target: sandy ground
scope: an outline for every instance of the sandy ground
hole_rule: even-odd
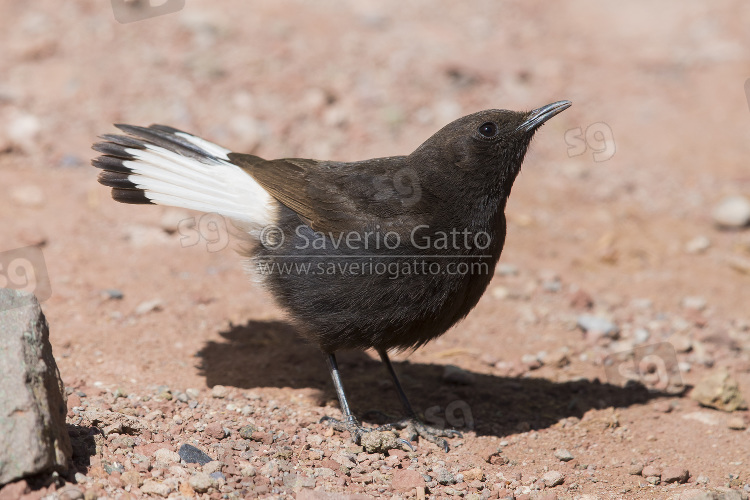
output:
[[[743,87],[750,74],[750,5],[746,2],[627,2],[412,2],[190,1],[178,12],[126,24],[116,22],[109,1],[0,2],[0,253],[36,246],[42,250],[53,294],[44,303],[55,355],[68,392],[77,475],[33,491],[30,496],[134,498],[149,495],[224,498],[267,496],[326,499],[322,491],[387,497],[542,498],[694,498],[700,492],[732,488],[739,499],[750,490],[750,445],[744,411],[726,412],[701,406],[689,396],[698,381],[725,368],[750,400],[750,231],[716,229],[710,212],[726,195],[750,194],[750,104]],[[509,229],[500,271],[474,312],[444,336],[415,352],[394,357],[405,388],[427,420],[464,430],[448,454],[421,440],[413,452],[369,453],[317,422],[324,415],[341,415],[321,354],[300,341],[268,295],[247,280],[225,230],[197,213],[114,203],[90,166],[91,143],[117,123],[173,125],[236,150],[271,158],[294,156],[349,160],[408,153],[450,120],[484,108],[530,109],[563,98],[575,104],[538,132],[507,207]],[[341,354],[344,381],[357,414],[376,408],[398,416],[399,403],[374,352]],[[681,392],[647,377],[624,388],[620,374],[632,371],[632,359],[608,365],[607,356],[661,343],[656,357],[684,383]],[[614,321],[620,334],[584,334],[576,322],[585,314]],[[174,453],[188,442],[222,464],[180,464]],[[118,414],[135,416],[139,429],[106,429]]]

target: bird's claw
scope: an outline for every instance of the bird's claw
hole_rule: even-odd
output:
[[[344,421],[336,419],[332,417],[325,416],[320,419],[319,423],[326,423],[336,430],[341,432],[345,431],[349,431],[353,442],[357,445],[361,445],[362,437],[364,433],[373,432],[391,431],[393,428],[391,424],[381,426],[371,429],[364,428],[355,417],[349,417]],[[396,441],[401,445],[407,447],[412,451],[416,451],[414,447],[409,441],[399,438]]]
[[[411,417],[402,420],[392,425],[406,430],[408,440],[413,441],[420,437],[425,439],[435,444],[447,453],[451,449],[444,437],[452,438],[457,437],[462,438],[462,433],[453,429],[443,429],[428,425],[415,417]]]

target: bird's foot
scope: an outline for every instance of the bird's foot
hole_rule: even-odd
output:
[[[321,418],[320,423],[325,423],[340,432],[349,431],[353,442],[357,445],[363,445],[362,439],[365,434],[387,432],[391,437],[385,440],[381,438],[373,436],[375,443],[368,443],[367,449],[372,446],[385,453],[388,449],[398,449],[406,447],[413,451],[414,449],[410,442],[393,435],[393,427],[390,425],[382,426],[371,429],[363,427],[355,417],[351,416],[344,420],[340,420],[327,416]]]
[[[462,437],[461,432],[451,429],[443,429],[428,425],[415,417],[410,418],[406,418],[392,425],[397,427],[406,431],[406,439],[410,441],[414,441],[419,437],[431,442],[441,448],[447,453],[451,449],[444,438]]]
[[[453,429],[443,429],[428,425],[423,422],[416,417],[407,417],[397,422],[384,425],[378,428],[380,430],[394,429],[405,430],[406,434],[405,438],[409,441],[415,441],[419,437],[427,440],[435,444],[446,452],[450,449],[448,443],[444,438],[462,437],[461,433]],[[388,418],[388,416],[382,412],[378,411],[370,411],[367,415]]]

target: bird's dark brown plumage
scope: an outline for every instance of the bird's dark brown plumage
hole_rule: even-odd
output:
[[[505,206],[531,140],[538,127],[571,104],[564,100],[530,112],[487,110],[465,116],[443,127],[411,154],[349,163],[295,158],[265,160],[257,156],[231,152],[173,128],[154,124],[147,128],[118,124],[127,135],[107,135],[93,148],[103,154],[92,163],[103,171],[98,181],[113,188],[113,199],[126,203],[156,203],[217,212],[239,220],[248,230],[246,239],[254,243],[246,252],[263,282],[302,333],[329,355],[329,366],[336,383],[338,375],[334,353],[342,349],[378,349],[388,367],[387,350],[415,348],[439,336],[471,311],[489,284],[506,238]],[[464,235],[460,245],[435,244],[445,234]],[[337,388],[345,414],[351,419],[342,386]]]

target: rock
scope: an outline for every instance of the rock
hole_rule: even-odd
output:
[[[54,471],[66,472],[73,452],[65,421],[67,412],[63,384],[54,358],[49,340],[49,327],[37,299],[29,293],[8,289],[0,289],[0,379],[2,383],[0,392],[0,484],[5,484],[28,475]]]
[[[616,324],[604,317],[591,315],[580,315],[577,319],[577,326],[583,330],[588,335],[595,337],[603,336],[615,339],[619,336],[619,329]]]
[[[44,203],[46,198],[43,191],[37,185],[21,185],[13,188],[10,192],[11,201],[21,206],[35,208],[41,207]]]
[[[734,270],[742,274],[746,275],[750,274],[750,259],[744,257],[733,255],[731,255],[724,258],[727,265],[728,265]]]
[[[117,289],[105,289],[100,292],[100,296],[105,300],[121,300],[125,297],[122,291]]]
[[[701,311],[706,308],[707,302],[705,298],[696,296],[687,296],[682,299],[681,304],[683,308],[697,311]]]
[[[258,430],[255,426],[251,424],[247,424],[239,429],[239,435],[244,439],[250,439],[252,438],[252,434]]]
[[[485,477],[484,473],[482,469],[478,467],[462,471],[463,477],[465,482],[480,481],[484,481]]]
[[[154,457],[156,461],[161,462],[165,464],[176,463],[180,462],[181,458],[179,454],[175,452],[165,448],[160,448],[154,453]]]
[[[562,473],[553,470],[548,472],[547,472],[542,476],[542,480],[547,488],[551,488],[563,484],[565,477]]]
[[[703,236],[698,236],[688,241],[685,245],[685,252],[692,254],[699,254],[704,252],[709,249],[711,245],[711,241],[707,237]]]
[[[574,459],[573,455],[566,449],[559,449],[554,452],[554,456],[560,460],[561,461],[566,462],[570,461]]]
[[[189,484],[196,492],[201,493],[205,493],[213,486],[214,482],[211,477],[207,473],[203,472],[198,472],[189,479]]]
[[[463,385],[472,385],[475,380],[474,374],[454,365],[446,365],[442,376],[442,380],[449,383]]]
[[[133,487],[138,487],[143,483],[143,479],[140,475],[136,470],[130,470],[121,474],[121,479],[124,485],[130,485]]]
[[[229,388],[222,385],[214,385],[211,391],[211,395],[213,398],[222,399],[226,398],[229,394]]]
[[[650,337],[650,333],[647,329],[643,328],[636,328],[633,334],[633,340],[635,344],[640,344],[644,343],[648,341]]]
[[[654,465],[648,465],[644,467],[643,467],[641,475],[644,477],[656,476],[659,477],[661,476],[661,468],[658,467]]]
[[[219,472],[224,468],[224,463],[218,460],[214,460],[203,466],[203,472],[210,475],[215,472]]]
[[[356,460],[349,456],[345,454],[339,453],[334,453],[331,457],[331,459],[348,469],[351,469],[357,466]]]
[[[402,492],[412,491],[416,488],[420,488],[425,487],[426,483],[422,475],[415,470],[405,469],[394,469],[392,478],[391,485],[395,490]]]
[[[679,333],[675,333],[668,339],[677,353],[685,353],[691,351],[693,347],[693,341],[687,335]]]
[[[521,363],[529,370],[535,370],[541,368],[543,364],[539,356],[532,354],[524,354],[521,359]]]
[[[306,476],[296,473],[292,473],[283,477],[283,483],[285,487],[293,489],[304,488],[315,488],[315,478]],[[396,487],[394,484],[394,488]]]
[[[728,428],[734,430],[743,430],[747,429],[747,424],[744,418],[740,416],[734,416],[729,419],[727,423]]]
[[[747,405],[742,396],[737,382],[731,377],[726,369],[722,369],[713,372],[702,379],[691,392],[690,397],[704,406],[718,409],[729,412],[741,409],[747,409]]]
[[[689,475],[689,470],[679,467],[667,467],[662,470],[661,476],[661,480],[665,483],[677,483],[682,484],[688,481]]]
[[[628,472],[628,474],[633,475],[641,475],[644,467],[642,464],[633,464],[629,467]]]
[[[141,492],[144,493],[163,497],[167,497],[171,491],[171,488],[167,484],[151,479],[147,479],[140,488]]]
[[[444,485],[450,485],[456,483],[456,479],[452,473],[447,469],[443,467],[438,467],[433,469],[434,478],[439,484]]]
[[[256,476],[257,472],[256,468],[254,466],[250,465],[246,465],[241,468],[240,473],[243,477],[252,477]]]
[[[559,350],[548,354],[543,357],[543,363],[551,366],[555,368],[562,368],[570,364],[570,360],[566,352]]]
[[[57,491],[57,493],[59,500],[84,500],[84,493],[77,487],[72,485],[68,485]],[[0,494],[0,498],[4,498],[1,492]]]
[[[154,311],[158,311],[162,310],[163,306],[163,302],[159,299],[153,299],[155,300],[141,302],[141,303],[137,305],[134,311],[135,314],[140,316]]]
[[[92,425],[100,429],[105,436],[113,433],[122,434],[137,434],[146,428],[139,418],[121,413],[107,410],[102,411],[94,409],[84,411],[83,415]]]
[[[17,109],[5,123],[7,136],[12,146],[28,153],[39,148],[36,141],[41,128],[41,123],[38,117]]]
[[[519,272],[517,266],[512,264],[504,263],[499,263],[495,269],[495,274],[501,276],[516,276]]]
[[[204,431],[206,436],[211,437],[209,438],[220,440],[226,438],[226,433],[221,423],[219,422],[213,422],[205,427]]]
[[[387,431],[373,431],[364,433],[361,439],[361,445],[367,453],[384,453],[391,449],[401,448],[401,446],[393,432]]]
[[[194,446],[189,444],[183,444],[179,449],[178,453],[182,461],[186,463],[196,463],[202,466],[212,461],[212,458],[202,451]]]
[[[714,221],[719,228],[726,229],[735,229],[744,227],[750,224],[750,201],[746,197],[737,195],[724,198],[714,209],[712,214]]]

